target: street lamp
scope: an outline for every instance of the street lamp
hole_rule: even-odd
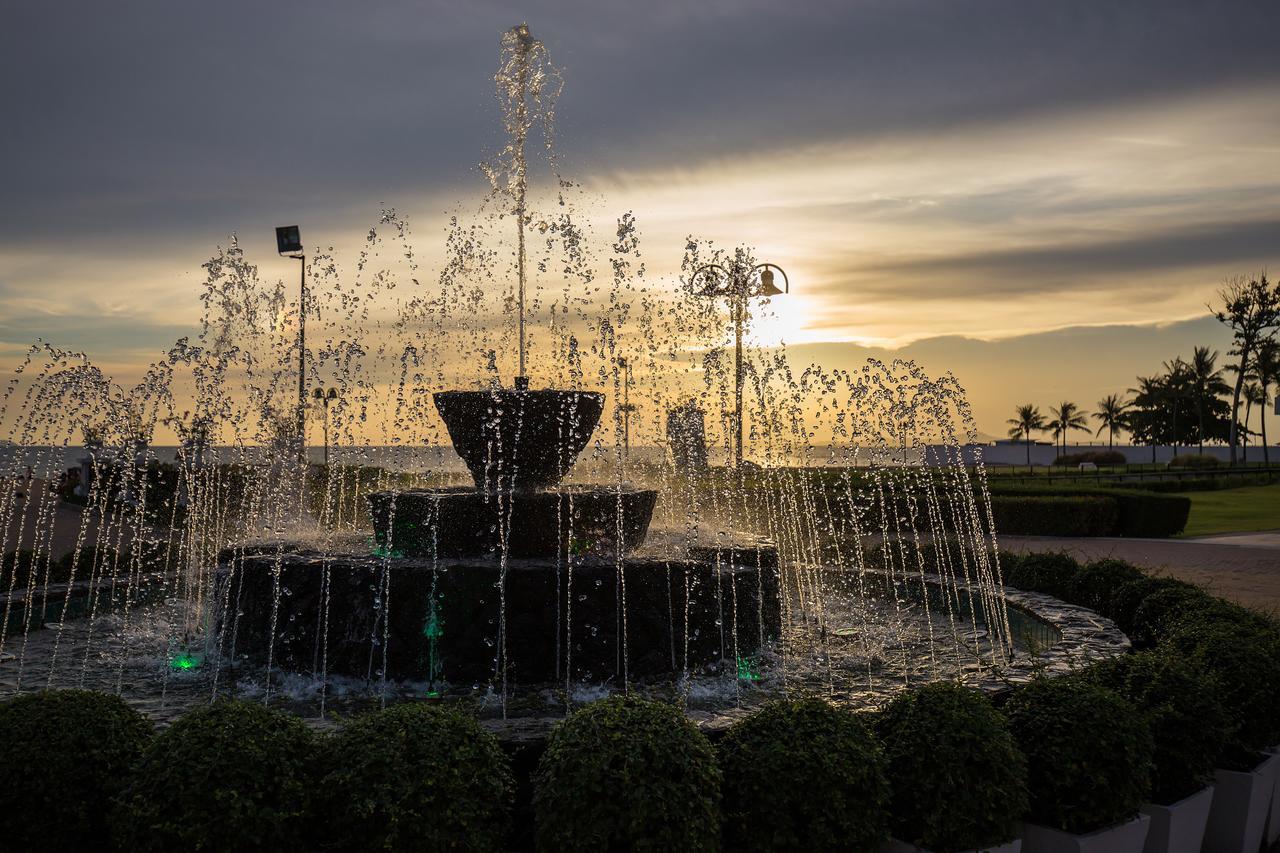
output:
[[[635,411],[636,407],[629,403],[629,387],[631,383],[631,365],[625,357],[619,356],[617,360],[617,365],[623,372],[623,402],[619,409],[623,416],[624,434],[624,454],[629,457],[629,421],[631,413]]]
[[[307,404],[305,386],[305,322],[307,302],[306,265],[304,252],[300,239],[300,230],[298,226],[282,226],[275,229],[279,255],[300,260],[300,285],[298,347],[298,402],[297,415],[298,455],[300,465],[306,465],[305,416]]]
[[[320,388],[314,388],[313,395],[317,405],[323,405],[323,439],[324,443],[323,456],[323,463],[327,473],[329,466],[329,405],[339,397],[336,388],[331,387],[326,391]]]
[[[775,264],[764,262],[746,270],[734,262],[732,272],[717,264],[705,264],[694,271],[690,281],[690,288],[695,296],[711,298],[728,297],[733,318],[735,337],[735,406],[734,419],[735,439],[734,458],[736,467],[741,467],[743,459],[743,412],[742,393],[744,380],[742,338],[746,318],[747,302],[750,298],[776,296],[789,292],[789,280],[784,270]],[[784,282],[784,290],[776,288],[774,270],[781,274]],[[699,277],[706,277],[706,282],[700,289],[697,285]]]

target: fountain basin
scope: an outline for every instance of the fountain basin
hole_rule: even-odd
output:
[[[568,563],[543,559],[511,559],[504,564],[488,559],[437,560],[329,555],[303,551],[284,553],[266,549],[236,557],[226,555],[219,571],[219,601],[236,602],[219,619],[219,633],[234,645],[223,650],[236,658],[296,672],[406,681],[443,681],[454,684],[520,683],[607,682],[672,676],[755,655],[781,632],[777,552],[758,551],[753,563],[726,560],[628,558],[621,560],[586,558]]]
[[[603,410],[604,396],[596,392],[565,390],[529,390],[497,389],[480,391],[446,391],[433,394],[434,403],[447,429],[454,448],[467,466],[478,490],[482,492],[543,490],[553,487],[565,476],[589,440]]]
[[[656,491],[621,486],[609,487],[564,486],[551,491],[489,493],[466,488],[444,488],[375,493],[369,496],[377,544],[385,553],[412,558],[495,557],[504,552],[508,557],[551,557],[561,555],[610,557],[633,550],[644,541],[656,500]]]

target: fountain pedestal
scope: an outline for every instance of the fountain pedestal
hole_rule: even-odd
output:
[[[234,654],[270,660],[283,669],[363,677],[468,684],[580,680],[600,682],[666,676],[749,659],[780,632],[779,593],[776,552],[770,546],[659,558],[627,556],[645,540],[657,492],[628,486],[557,486],[589,439],[603,408],[603,394],[569,391],[496,390],[437,393],[434,399],[456,449],[470,470],[476,487],[379,492],[369,496],[377,553],[365,556],[325,556],[299,551],[249,553],[223,562],[224,600],[237,603],[234,618],[223,618],[223,634],[234,639]]]

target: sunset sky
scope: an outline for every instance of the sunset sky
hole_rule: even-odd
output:
[[[607,216],[634,211],[650,276],[674,283],[687,235],[746,246],[787,269],[794,289],[757,342],[785,340],[806,358],[844,368],[870,355],[915,357],[931,372],[953,371],[972,396],[980,430],[1001,436],[1015,403],[1093,402],[1201,343],[1225,351],[1230,341],[1205,308],[1223,278],[1280,264],[1280,6],[1274,3],[1092,2],[1059,3],[874,0],[843,2],[270,2],[98,2],[8,3],[0,31],[0,187],[0,366],[9,370],[36,337],[87,352],[123,378],[136,373],[196,323],[201,263],[233,232],[267,277],[294,276],[297,264],[275,256],[273,225],[300,223],[306,241],[353,251],[385,206],[409,216],[421,263],[429,268],[442,257],[446,214],[487,188],[475,165],[502,144],[491,82],[501,30],[525,19],[564,71],[558,138],[563,171],[584,185]]]

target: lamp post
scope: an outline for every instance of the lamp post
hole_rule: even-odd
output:
[[[322,405],[323,431],[324,446],[323,451],[323,464],[327,474],[329,467],[329,405],[339,397],[335,388],[331,387],[326,391],[317,387],[312,393],[317,405]]]
[[[305,322],[307,303],[306,264],[298,226],[284,226],[275,228],[279,255],[300,260],[300,287],[298,343],[298,397],[297,418],[298,458],[299,464],[305,466],[306,460],[305,420],[307,403],[305,387]]]
[[[762,263],[747,269],[734,263],[732,272],[717,264],[706,264],[695,270],[689,282],[693,295],[710,298],[727,297],[733,318],[735,341],[735,409],[733,418],[735,435],[734,452],[735,467],[741,467],[743,460],[743,439],[744,427],[742,393],[744,380],[742,338],[746,321],[747,303],[750,298],[774,296],[789,292],[789,280],[784,270],[773,263]],[[785,289],[780,290],[775,286],[773,269],[782,274]],[[696,285],[700,276],[706,278],[706,284],[700,288]]]
[[[617,360],[618,367],[623,370],[623,402],[619,409],[623,416],[624,434],[624,454],[629,458],[629,421],[631,413],[635,411],[636,407],[629,403],[629,387],[631,383],[631,365],[625,357],[619,356]]]

